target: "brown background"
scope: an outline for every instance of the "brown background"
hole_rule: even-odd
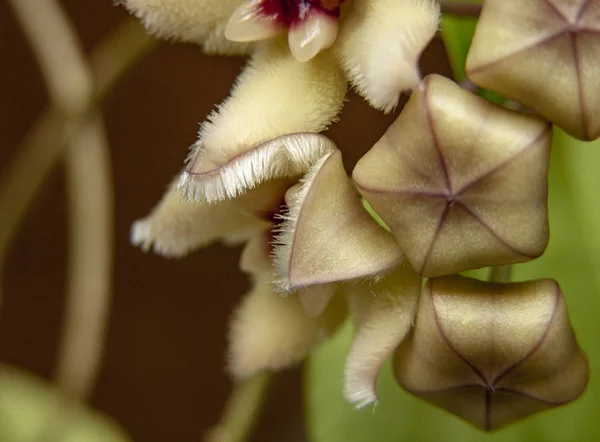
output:
[[[111,95],[105,104],[105,116],[111,145],[116,197],[116,250],[113,303],[105,360],[91,403],[120,422],[137,442],[201,441],[203,430],[216,422],[231,385],[223,369],[228,316],[247,287],[244,278],[237,270],[238,248],[210,247],[182,261],[169,261],[129,246],[130,223],[148,213],[180,166],[190,144],[194,141],[199,122],[225,97],[244,60],[206,57],[194,46],[164,44],[139,64]],[[0,312],[0,362],[14,364],[50,379],[57,347],[65,290],[66,234],[63,169],[55,169],[22,225],[5,272],[4,289],[5,299]],[[0,4],[0,169],[4,168],[46,103],[46,96],[34,60],[4,0]],[[277,378],[254,441],[305,441],[302,415],[301,372],[297,369],[282,374]],[[339,143],[349,168],[378,138],[395,116],[382,116],[353,96],[330,135]],[[128,15],[109,0],[64,0],[64,4],[76,24],[87,52]],[[425,58],[425,72],[435,66],[448,73],[439,42],[435,42]]]

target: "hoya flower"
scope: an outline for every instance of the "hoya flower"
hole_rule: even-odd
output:
[[[350,315],[356,329],[345,366],[345,397],[359,407],[377,401],[376,380],[384,361],[395,353],[395,375],[404,388],[488,430],[577,397],[587,385],[587,362],[575,341],[558,286],[547,281],[508,285],[479,282],[448,275],[475,268],[525,262],[542,255],[548,242],[547,184],[552,124],[539,117],[508,110],[474,95],[436,74],[421,80],[418,64],[420,53],[438,29],[439,3],[434,0],[128,0],[124,2],[156,35],[201,44],[206,52],[252,55],[228,97],[202,124],[184,169],[150,216],[134,225],[131,238],[137,244],[167,256],[182,256],[215,240],[245,243],[239,267],[250,276],[252,287],[237,306],[230,325],[228,367],[235,380],[297,364]],[[345,100],[348,82],[375,108],[391,112],[403,91],[414,91],[405,109],[383,137],[358,163],[350,179],[344,169],[339,148],[321,133],[337,118]],[[435,277],[421,298],[421,276]],[[382,221],[378,223],[362,203],[370,205]],[[568,380],[567,368],[576,370]]]
[[[361,404],[375,400],[374,384],[379,367],[411,327],[421,280],[405,260],[394,238],[368,215],[342,166],[340,153],[330,140],[317,134],[334,122],[345,100],[348,80],[373,106],[386,111],[393,110],[402,92],[414,88],[421,81],[417,65],[420,54],[437,30],[439,6],[435,0],[387,1],[267,1],[125,0],[124,5],[141,19],[158,36],[202,44],[205,51],[227,54],[252,52],[251,59],[232,89],[231,94],[203,124],[184,171],[150,216],[132,226],[132,242],[168,256],[182,256],[211,241],[251,240],[246,247],[255,248],[273,226],[273,204],[288,202],[285,222],[276,228],[275,270],[245,271],[251,274],[253,289],[242,301],[231,324],[230,369],[238,380],[259,371],[279,369],[300,360],[316,344],[335,329],[340,319],[340,304],[349,304],[357,322],[357,338],[348,363],[347,396]],[[371,334],[378,334],[378,346],[369,345]],[[300,185],[287,189],[305,175]],[[337,247],[330,246],[337,237]]]
[[[396,105],[400,94],[415,87],[419,83],[418,59],[422,51],[437,31],[439,19],[438,0],[179,0],[121,0],[125,7],[138,16],[150,31],[160,37],[199,44],[207,53],[226,54],[249,54],[264,40],[286,38],[292,54],[299,60],[307,61],[329,48],[333,57],[355,89],[376,108],[389,111]]]
[[[210,209],[193,209],[177,202],[177,190],[189,201],[194,200],[196,204],[221,202],[244,194],[273,180],[297,180],[314,164],[334,149],[327,140],[291,134],[317,133],[326,129],[336,118],[344,103],[348,80],[376,107],[391,111],[401,92],[415,87],[419,81],[417,64],[420,53],[436,32],[440,7],[435,0],[414,0],[402,2],[353,0],[346,2],[289,0],[268,1],[174,0],[124,0],[123,4],[140,18],[149,30],[160,36],[201,44],[208,52],[233,53],[244,52],[249,46],[238,47],[225,37],[232,32],[240,39],[245,30],[259,41],[252,46],[252,57],[234,85],[230,95],[204,122],[177,185],[171,187],[160,206],[143,222],[134,225],[132,236],[135,243],[158,250],[181,249],[180,256],[209,241],[220,239],[219,235],[197,242],[196,246],[169,246],[169,242],[186,242],[175,238],[181,232],[189,232],[192,219],[207,210],[213,220],[223,219],[238,203],[217,205]],[[341,23],[339,37],[331,48],[320,47],[305,61],[298,61],[298,49],[278,34],[289,27],[291,34],[304,22],[310,23],[322,14]],[[259,206],[283,199],[283,191],[270,185],[269,190],[257,192],[266,199]],[[259,35],[250,31],[258,26],[278,31]],[[326,31],[318,27],[309,32],[314,36]],[[230,233],[226,223],[218,227],[225,233]],[[392,57],[397,63],[387,63]]]

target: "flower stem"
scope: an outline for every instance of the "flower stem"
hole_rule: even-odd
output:
[[[94,80],[93,95],[87,106],[69,114],[53,102],[48,109],[44,112],[18,149],[15,157],[5,171],[0,187],[0,212],[2,216],[0,220],[0,280],[9,248],[17,232],[20,223],[52,168],[57,164],[69,141],[78,134],[80,129],[93,113],[94,105],[100,103],[130,68],[155,45],[155,42],[134,19],[125,22],[94,50],[90,58],[90,63]],[[18,17],[25,16],[27,3],[20,0],[10,0],[16,11],[19,10]],[[25,18],[24,23],[31,27],[29,21]]]
[[[502,266],[495,266],[490,268],[489,279],[490,283],[491,282],[505,283],[510,282],[511,278],[512,270],[512,265],[504,265]]]
[[[56,379],[59,386],[74,399],[82,401],[88,398],[95,383],[102,358],[110,305],[113,256],[113,205],[112,173],[110,165],[110,152],[101,115],[99,112],[86,122],[80,132],[69,144],[66,157],[67,187],[70,227],[69,279],[66,310],[56,367]]]
[[[61,339],[57,373],[58,383],[75,401],[85,401],[94,385],[103,349],[104,333],[110,296],[112,257],[112,198],[111,175],[108,158],[108,150],[101,117],[94,107],[94,78],[83,51],[79,44],[76,31],[65,12],[56,0],[11,0],[11,5],[36,57],[53,106],[66,120],[63,129],[72,136],[67,149],[67,179],[69,192],[71,245],[67,309],[64,332]],[[81,119],[81,114],[92,110],[95,114],[94,119],[86,119],[82,130],[76,130],[73,123]],[[30,177],[31,171],[27,170],[24,175]]]
[[[243,381],[236,385],[225,406],[223,414],[219,423],[208,431],[204,440],[206,442],[242,442],[248,439],[252,432],[258,419],[265,398],[271,375],[266,373],[262,373]]]
[[[442,0],[441,5],[441,10],[443,14],[447,14],[451,15],[471,17],[479,17],[482,7],[481,3],[472,2],[468,2],[452,0]]]

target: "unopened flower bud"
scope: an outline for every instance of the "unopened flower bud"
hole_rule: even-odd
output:
[[[567,1],[545,0],[487,0],[484,5],[467,62],[467,74],[475,83],[517,101],[539,113],[574,136],[581,139],[592,140],[600,137],[600,76],[597,68],[600,55],[600,18],[598,1],[574,0]]]
[[[490,283],[457,276],[429,280],[422,295],[414,329],[411,334],[397,349],[394,362],[394,371],[397,380],[403,388],[429,402],[463,418],[480,428],[489,431],[544,410],[573,401],[585,390],[589,375],[589,365],[586,357],[578,345],[569,321],[565,300],[557,283],[551,279],[519,283]]]
[[[360,192],[389,227],[413,267],[424,276],[440,276],[480,267],[528,261],[542,254],[548,242],[547,195],[547,177],[552,134],[550,125],[539,118],[507,110],[470,93],[443,77],[433,75],[425,78],[423,88],[414,93],[400,116],[377,143],[357,164],[353,176]]]

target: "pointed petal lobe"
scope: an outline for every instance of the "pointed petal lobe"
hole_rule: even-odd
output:
[[[388,112],[392,111],[397,104],[401,93],[416,88],[420,82],[420,73],[418,67],[418,60],[422,52],[437,31],[439,20],[439,4],[435,0],[355,0],[348,3],[349,12],[342,20],[342,26],[340,30],[339,43],[336,48],[339,59],[354,88],[375,108]]]
[[[172,39],[204,45],[211,53],[238,54],[248,54],[253,49],[251,45],[227,42],[224,33],[224,25],[235,10],[244,0],[121,0],[122,4],[133,14],[138,17],[149,31],[158,37],[168,39]]]
[[[215,111],[201,127],[198,141],[192,151],[186,171],[182,174],[180,185],[188,198],[211,201],[234,197],[255,187],[260,183],[276,177],[301,175],[316,160],[332,149],[330,142],[315,135],[280,137],[303,132],[321,132],[332,122],[343,105],[346,89],[345,81],[331,54],[323,53],[306,63],[299,62],[292,56],[284,43],[280,40],[270,43],[263,43],[253,59],[238,80],[229,98]]]
[[[336,39],[338,31],[338,18],[317,10],[312,10],[304,20],[292,25],[289,31],[288,38],[290,49],[295,58],[302,62],[307,61],[313,58],[320,52],[332,46]]]
[[[261,0],[252,0],[245,2],[235,10],[228,22],[225,32],[225,36],[229,40],[237,42],[247,42],[267,39],[276,36],[284,31],[285,27],[261,13],[260,4]]]
[[[253,289],[244,297],[232,320],[230,331],[229,370],[236,379],[244,379],[264,370],[279,370],[300,362],[312,348],[331,335],[345,318],[345,309],[343,297],[338,296],[318,318],[312,318],[307,316],[297,295],[282,296],[272,290],[270,274],[266,273],[256,277]]]
[[[356,331],[345,368],[345,396],[351,402],[361,407],[377,401],[375,385],[380,368],[411,329],[416,310],[422,280],[406,262],[378,282],[366,282],[349,287],[345,290],[349,295],[350,308],[355,322]]]
[[[235,240],[242,241],[268,228],[272,223],[260,215],[276,209],[287,186],[286,181],[275,181],[245,195],[242,199],[214,204],[205,203],[198,205],[186,202],[173,184],[149,216],[134,223],[131,233],[131,242],[146,251],[151,249],[155,252],[166,257],[182,257],[199,248],[218,240]]]

